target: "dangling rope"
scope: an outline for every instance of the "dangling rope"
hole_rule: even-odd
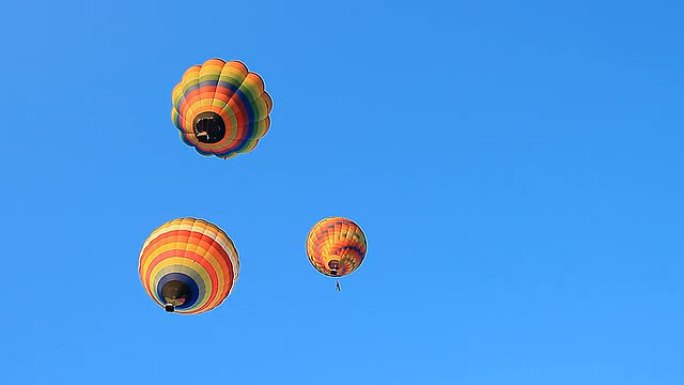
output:
[[[340,280],[336,280],[336,291],[339,291],[337,292],[341,291],[341,285],[339,281]]]

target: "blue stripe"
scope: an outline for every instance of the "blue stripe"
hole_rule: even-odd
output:
[[[180,281],[186,284],[190,287],[191,293],[191,297],[182,305],[175,307],[178,309],[185,309],[191,307],[197,302],[199,290],[198,286],[194,280],[187,275],[179,273],[170,273],[163,277],[159,282],[157,286],[157,296],[161,303],[165,303],[165,300],[162,291],[163,286],[168,282],[174,280]]]
[[[222,87],[227,88],[234,92],[237,90],[237,87],[231,83],[224,81],[219,81],[218,84],[218,86]]]
[[[248,139],[252,137],[254,130],[254,114],[251,103],[247,97],[242,91],[238,89],[236,93],[243,103],[247,112],[248,120],[248,124],[246,133],[243,141],[237,147],[229,152],[238,152],[248,143]]]

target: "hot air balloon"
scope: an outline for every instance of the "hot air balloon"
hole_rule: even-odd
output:
[[[229,296],[238,277],[239,269],[238,254],[232,241],[225,232],[215,225],[205,220],[193,218],[179,218],[170,221],[155,229],[145,241],[139,256],[139,275],[143,285],[149,296],[159,305],[169,312],[176,312],[186,314],[197,314],[211,310],[218,306]]]
[[[200,65],[195,65],[186,70],[180,82],[174,88],[172,94],[172,121],[180,131],[181,139],[187,144],[194,147],[201,154],[209,156],[213,155],[226,159],[253,150],[269,129],[270,121],[269,114],[272,108],[272,100],[264,88],[264,82],[258,74],[249,72],[245,64],[239,61],[225,61],[214,57]]]
[[[321,220],[312,227],[308,235],[306,247],[309,260],[313,267],[322,274],[332,277],[342,277],[352,273],[361,265],[367,250],[367,243],[364,233],[356,223],[350,219],[339,217],[329,217]],[[337,285],[337,291],[341,290],[338,280]]]

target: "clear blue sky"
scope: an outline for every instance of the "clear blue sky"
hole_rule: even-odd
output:
[[[681,385],[684,312],[683,169],[684,31],[681,1],[371,1],[18,1],[4,4],[0,23],[2,146],[0,156],[3,301],[0,310],[0,384],[427,384]],[[215,56],[241,60],[263,77],[274,102],[271,130],[255,151],[228,161],[203,157],[181,142],[170,120],[170,92],[187,67]],[[167,314],[146,296],[136,272],[141,243],[155,227],[177,216],[200,216],[221,225],[235,241],[243,267],[232,297],[211,313],[188,317]],[[330,214],[356,219],[369,238],[369,254],[359,270],[343,281],[343,292],[335,293],[333,281],[317,274],[305,258],[304,241],[311,224]],[[219,205],[204,204],[205,194],[220,196]]]

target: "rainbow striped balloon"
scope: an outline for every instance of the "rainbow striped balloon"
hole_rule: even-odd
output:
[[[367,244],[365,236],[360,227],[352,220],[341,217],[329,217],[321,220],[314,225],[309,232],[306,247],[309,260],[316,270],[327,276],[338,277],[348,275],[357,269],[363,261],[367,250]]]
[[[245,153],[254,149],[260,140],[268,131],[270,124],[269,114],[272,108],[272,100],[265,90],[262,78],[255,73],[250,73],[244,63],[237,61],[226,61],[216,58],[208,60],[201,65],[195,65],[186,70],[180,83],[175,86],[172,93],[172,121],[180,131],[180,136],[185,143],[194,147],[201,154],[209,156],[213,155],[224,158],[231,158],[240,153]]]
[[[190,218],[179,218],[170,221],[157,228],[144,242],[139,258],[139,275],[143,285],[149,296],[168,311],[175,311],[185,314],[196,314],[208,311],[218,306],[229,296],[238,277],[239,269],[238,254],[232,241],[225,232],[215,225],[202,219]]]

